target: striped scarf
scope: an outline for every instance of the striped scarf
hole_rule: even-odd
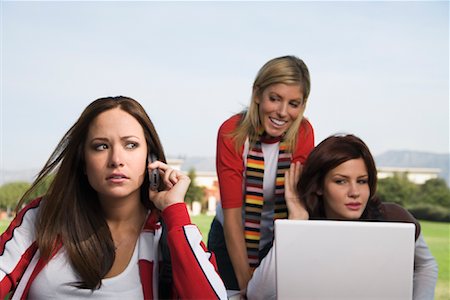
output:
[[[259,264],[259,250],[261,215],[264,203],[263,190],[264,166],[264,158],[262,150],[261,142],[259,139],[249,151],[247,157],[246,175],[245,196],[245,215],[244,232],[249,262],[251,267],[257,267]],[[277,170],[275,188],[274,219],[287,218],[287,209],[284,197],[284,173],[290,167],[291,157],[291,153],[287,152],[287,146],[285,142],[280,139]]]

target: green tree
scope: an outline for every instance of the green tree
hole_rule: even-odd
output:
[[[27,197],[26,202],[28,202],[38,197],[45,195],[48,190],[50,185],[52,182],[54,178],[54,175],[50,175],[46,177],[45,177],[42,182],[38,185],[32,193]]]
[[[2,185],[0,188],[0,208],[9,209],[7,210],[14,208],[19,200],[30,186],[30,183],[26,182],[13,182]]]
[[[196,173],[194,168],[191,168],[188,173],[188,177],[190,178],[191,182],[185,197],[185,202],[189,204],[191,206],[192,202],[197,201],[201,202],[203,204],[206,198],[205,195],[205,191],[204,187],[203,187],[196,185],[195,181],[196,177]]]
[[[25,193],[31,186],[31,184],[27,182],[19,181],[17,182],[7,183],[0,187],[0,208],[7,209],[11,209],[15,208],[18,202]],[[43,196],[47,191],[52,181],[54,176],[51,175],[45,178],[25,200],[24,204],[40,196]]]
[[[418,201],[417,196],[419,189],[417,185],[409,181],[406,176],[398,175],[394,175],[396,176],[378,180],[378,186],[377,193],[383,202],[392,202],[396,203],[405,207],[412,205]]]
[[[450,190],[443,179],[431,179],[421,185],[417,185],[407,180],[406,176],[395,176],[391,178],[380,179],[378,182],[378,191],[377,193],[383,202],[394,202],[401,205],[412,213],[415,217],[420,219],[446,222],[450,221]]]
[[[450,207],[450,190],[446,183],[443,179],[437,178],[438,179],[433,179],[426,181],[422,186],[421,184],[418,197],[419,203],[427,203],[436,205],[444,207]]]

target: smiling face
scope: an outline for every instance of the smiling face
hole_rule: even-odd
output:
[[[286,132],[297,118],[302,118],[305,107],[305,102],[303,98],[303,91],[299,85],[288,85],[281,83],[277,83],[269,86],[263,91],[261,95],[256,97],[255,101],[259,106],[259,113],[260,121],[267,135],[274,137],[280,137]]]
[[[114,108],[101,113],[93,121],[90,125],[84,148],[86,174],[89,182],[92,187],[98,194],[100,200],[106,200],[115,198],[140,197],[140,187],[143,182],[146,169],[147,147],[143,129],[139,122],[132,116],[119,108]]]
[[[367,204],[370,195],[369,178],[365,163],[362,158],[348,160],[327,173],[325,177],[323,191],[319,192],[323,197],[325,212],[327,218],[338,219],[346,219],[355,220],[360,218]]]

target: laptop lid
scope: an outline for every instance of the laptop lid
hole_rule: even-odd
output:
[[[275,220],[275,229],[276,273],[277,299],[412,299],[413,283],[413,273],[415,238],[415,225],[407,223],[347,221],[325,221]]]

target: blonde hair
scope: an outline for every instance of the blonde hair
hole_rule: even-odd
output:
[[[305,105],[310,92],[310,75],[306,64],[300,59],[295,56],[283,56],[268,61],[259,71],[255,79],[253,86],[253,90],[250,104],[247,110],[243,112],[242,118],[238,126],[230,135],[234,139],[236,150],[240,149],[248,137],[251,146],[255,143],[262,128],[259,112],[259,104],[256,103],[255,99],[262,96],[265,89],[271,85],[281,83],[289,85],[298,85],[303,92],[303,105]],[[284,138],[289,151],[294,151],[298,136],[298,129],[303,119],[303,114],[299,116],[287,131]]]

